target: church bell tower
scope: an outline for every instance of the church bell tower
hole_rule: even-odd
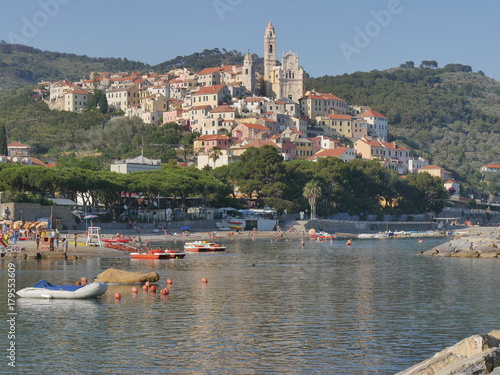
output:
[[[274,80],[272,76],[273,70],[276,66],[276,35],[274,27],[270,21],[266,29],[264,40],[264,78],[266,85],[266,96],[272,97],[272,83]]]

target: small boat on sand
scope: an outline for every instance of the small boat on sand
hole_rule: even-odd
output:
[[[114,237],[116,238],[105,238],[101,239],[102,242],[109,243],[127,243],[132,241],[131,239],[127,238],[120,238]]]
[[[32,287],[28,287],[17,291],[17,295],[24,298],[44,298],[49,299],[53,298],[62,299],[84,299],[97,297],[105,293],[107,289],[107,285],[105,283],[95,282],[83,286],[71,285],[54,285],[45,280],[41,280]]]
[[[206,252],[225,251],[227,247],[223,246],[222,246],[217,243],[206,241],[196,241],[192,242],[189,242],[185,243],[184,247],[185,251],[196,252]]]
[[[314,232],[316,233],[312,234],[312,237],[323,239],[332,239],[336,238],[336,236],[329,233],[322,231],[318,231],[320,232]]]
[[[114,249],[119,250],[133,252],[137,252],[138,250],[139,249],[135,247],[125,243],[115,242],[105,242],[104,245],[105,247]]]
[[[130,254],[132,259],[180,259],[185,257],[186,253],[178,252],[174,250],[169,250],[153,249],[143,253],[139,252],[133,252]]]
[[[159,280],[159,275],[155,272],[146,273],[138,272],[132,272],[113,268],[109,268],[102,272],[96,277],[95,281],[110,284],[143,284],[146,282],[155,282]]]

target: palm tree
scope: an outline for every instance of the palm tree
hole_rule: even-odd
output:
[[[220,147],[216,146],[214,146],[211,150],[209,158],[213,160],[213,167],[215,170],[216,161],[221,157],[222,151]]]
[[[308,199],[311,209],[311,219],[313,219],[317,218],[316,211],[316,201],[318,197],[322,194],[322,190],[318,181],[314,180],[309,182],[304,186],[303,195],[304,197]]]

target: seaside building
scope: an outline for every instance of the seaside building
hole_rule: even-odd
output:
[[[120,173],[126,174],[134,172],[142,171],[161,170],[161,159],[148,159],[142,155],[132,159],[128,159],[117,161],[110,165],[110,171]]]

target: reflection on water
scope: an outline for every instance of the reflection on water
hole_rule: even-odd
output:
[[[166,287],[166,278],[174,280],[168,296],[139,290],[138,295],[132,295],[131,286],[113,285],[102,298],[86,301],[34,300],[18,300],[17,343],[19,373],[54,373],[74,374],[89,373],[130,374],[145,373],[206,374],[391,374],[408,367],[466,336],[500,328],[497,313],[500,309],[500,261],[480,259],[440,259],[415,256],[417,252],[444,241],[432,238],[423,244],[406,239],[356,241],[350,249],[339,241],[324,243],[307,242],[303,249],[298,241],[272,243],[264,240],[228,243],[227,253],[193,254],[177,260],[133,261],[125,257],[73,261],[17,262],[17,288],[28,286],[43,278],[55,283],[72,283],[83,276],[92,278],[109,267],[160,274],[158,289]],[[6,306],[1,305],[0,314],[6,317]],[[119,302],[113,297],[118,292],[123,295]],[[5,300],[5,290],[0,290],[0,299]],[[207,284],[200,283],[203,276],[209,280]],[[1,260],[0,267],[6,269],[6,262]]]

